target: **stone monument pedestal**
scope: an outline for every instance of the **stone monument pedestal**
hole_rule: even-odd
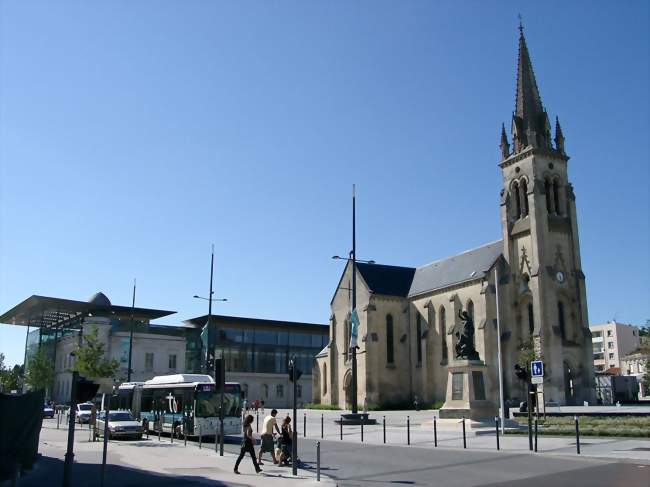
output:
[[[479,420],[487,418],[494,418],[498,413],[498,409],[492,401],[488,400],[486,395],[485,378],[486,366],[482,360],[456,360],[448,366],[448,377],[445,403],[439,411],[439,417],[443,419],[448,418],[466,418],[474,420]]]

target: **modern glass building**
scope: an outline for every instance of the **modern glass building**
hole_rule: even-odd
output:
[[[208,315],[186,320],[186,324],[196,326],[202,336],[204,344],[203,365],[210,356],[223,357],[225,361],[226,377],[228,381],[240,382],[248,401],[259,400],[272,407],[289,407],[292,403],[292,385],[288,378],[288,364],[292,357],[303,375],[298,383],[297,398],[298,403],[311,402],[311,375],[315,357],[328,344],[328,325],[216,315],[211,316],[209,328],[207,325]]]

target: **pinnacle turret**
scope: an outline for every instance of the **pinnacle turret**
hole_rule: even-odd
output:
[[[556,120],[555,133],[556,133],[554,141],[555,141],[555,147],[557,151],[564,155],[565,154],[564,141],[565,141],[558,117],[556,115]]]
[[[510,145],[508,142],[504,124],[502,124],[501,139],[500,146],[502,154],[502,159],[507,159],[510,155]]]

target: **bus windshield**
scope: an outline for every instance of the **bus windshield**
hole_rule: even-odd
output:
[[[218,417],[220,404],[220,392],[216,390],[210,390],[206,391],[198,391],[196,397],[196,417]],[[224,417],[239,417],[241,414],[241,394],[239,385],[226,385],[224,397]]]

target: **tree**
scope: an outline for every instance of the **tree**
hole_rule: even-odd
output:
[[[32,390],[46,389],[51,386],[54,376],[54,371],[51,359],[45,351],[44,348],[39,348],[36,353],[29,358],[28,362],[27,373],[25,377],[25,382]]]
[[[115,378],[116,372],[120,364],[115,360],[109,360],[104,357],[105,352],[103,343],[99,340],[97,327],[94,327],[91,332],[83,335],[83,344],[77,347],[74,352],[75,360],[73,370],[78,372],[82,376],[88,378]]]

